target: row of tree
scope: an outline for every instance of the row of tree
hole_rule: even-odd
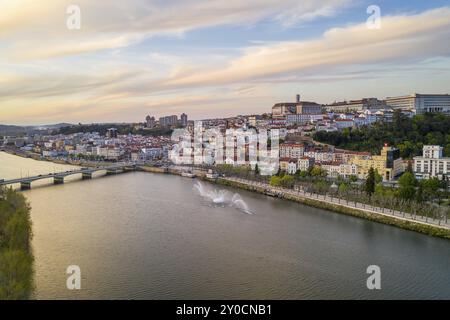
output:
[[[361,184],[354,176],[347,179],[342,178],[330,179],[326,175],[319,167],[314,167],[307,171],[298,172],[294,175],[288,175],[283,172],[269,178],[268,181],[272,186],[276,186],[290,188],[296,187],[308,192],[333,195],[347,201],[358,202],[388,209],[407,212],[416,215],[426,216],[430,218],[442,219],[449,215],[449,194],[446,181],[441,181],[436,178],[418,181],[412,172],[411,167],[399,178],[399,188],[387,187],[382,184],[382,177],[377,171],[372,168],[370,169],[366,180]]]
[[[380,184],[381,180],[381,176],[379,176],[378,172],[372,168],[370,169],[363,188],[369,197],[376,193],[381,194],[386,197],[397,197],[397,198],[409,201],[414,201],[418,203],[438,201],[436,202],[441,205],[441,200],[448,198],[449,195],[448,190],[448,183],[446,179],[442,181],[436,178],[427,179],[419,181],[416,179],[411,167],[409,167],[402,175],[398,181],[399,188],[395,189],[385,187]]]
[[[29,299],[33,288],[33,257],[30,244],[32,235],[30,213],[30,208],[23,195],[11,189],[0,188],[0,300],[10,300]]]
[[[368,151],[374,154],[378,154],[384,143],[397,146],[400,150],[400,155],[404,158],[411,158],[422,154],[422,149],[423,145],[439,145],[444,147],[444,154],[450,155],[450,116],[442,114],[429,113],[415,116],[410,118],[402,114],[400,110],[395,110],[392,122],[381,121],[369,126],[365,126],[360,128],[347,128],[341,131],[335,132],[328,132],[322,131],[314,133],[314,140],[332,145],[341,148],[358,151]]]

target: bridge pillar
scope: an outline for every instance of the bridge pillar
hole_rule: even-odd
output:
[[[115,175],[122,172],[120,169],[107,169],[106,174],[109,175]]]
[[[21,187],[21,190],[30,190],[31,188],[31,182],[27,181],[22,182],[20,183]]]
[[[64,182],[64,177],[60,177],[56,176],[54,178],[54,184],[56,185],[63,184]]]
[[[83,172],[82,175],[82,180],[87,180],[92,179],[92,173],[90,172]]]

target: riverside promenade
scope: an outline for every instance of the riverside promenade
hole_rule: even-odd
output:
[[[327,195],[307,192],[300,190],[296,190],[279,187],[274,187],[266,183],[239,178],[227,177],[222,179],[232,182],[243,184],[249,187],[255,188],[260,190],[264,193],[268,195],[283,198],[291,198],[306,199],[323,202],[334,205],[351,209],[354,209],[368,213],[397,219],[401,220],[450,230],[450,222],[448,218],[444,217],[441,219],[435,219],[425,216],[425,217],[404,212],[388,209],[389,208],[376,207],[366,204],[347,200]]]

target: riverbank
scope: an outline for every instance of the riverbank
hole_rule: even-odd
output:
[[[31,227],[30,208],[24,196],[11,189],[0,188],[0,288],[0,300],[25,300],[30,298],[33,288],[33,262],[34,260],[31,247],[32,232]]]
[[[280,191],[276,193],[270,192],[265,188],[227,179],[221,178],[213,180],[205,178],[208,181],[227,186],[238,188],[271,196],[275,196],[279,198],[296,202],[310,206],[335,212],[376,222],[398,227],[404,229],[417,232],[436,237],[450,239],[450,229],[445,227],[441,227],[426,223],[389,215],[362,208],[356,208],[343,204],[326,202],[326,200],[314,199],[308,197],[302,196],[298,193],[293,192],[290,194],[285,191]]]
[[[46,162],[63,165],[81,166],[86,167],[95,167],[103,164],[101,163],[94,163],[82,161],[68,160],[63,160],[47,158],[43,157],[40,155],[35,153],[22,151],[11,149],[5,148],[7,149],[2,149],[0,152],[4,152],[8,154],[20,157],[27,159],[31,159],[37,161]]]
[[[206,173],[200,171],[195,172],[198,178],[209,182],[222,185],[241,189],[300,203],[306,205],[364,219],[375,222],[393,226],[407,230],[445,239],[450,239],[450,229],[445,226],[440,226],[425,222],[409,219],[401,216],[397,216],[386,214],[380,211],[370,210],[365,205],[361,204],[361,208],[353,207],[347,204],[327,201],[327,197],[320,199],[318,195],[315,199],[302,195],[298,192],[294,192],[288,193],[289,190],[285,190],[279,189],[274,192],[270,191],[266,187],[254,185],[240,181],[224,178],[219,178],[215,179],[207,178]],[[159,168],[146,166],[141,167],[142,171],[148,172],[181,175],[182,171],[180,170],[165,168]]]
[[[326,200],[332,198],[324,196],[321,201],[319,194],[315,200],[311,193],[309,198],[304,194],[280,188],[274,191],[268,191],[269,186],[261,186],[234,180],[231,178],[219,178],[215,179],[207,178],[206,173],[196,172],[198,178],[213,183],[245,190],[250,191],[299,203],[313,207],[327,210],[375,222],[389,225],[439,238],[450,239],[450,227],[434,225],[425,221],[421,221],[405,218],[405,214],[399,213],[398,216],[383,213],[381,208],[376,209],[372,207],[372,210],[368,209],[369,206],[362,204],[359,207],[349,205],[349,202],[344,203],[339,200],[335,202]],[[181,171],[173,169],[149,167],[142,167],[143,171],[157,173],[161,173],[181,175]]]

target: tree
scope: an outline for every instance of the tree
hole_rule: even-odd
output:
[[[399,183],[398,196],[403,199],[407,200],[411,200],[414,199],[416,193],[416,189],[417,181],[413,173],[409,172],[405,172],[400,178],[398,182]]]
[[[0,300],[9,299],[29,299],[33,285],[32,279],[33,269],[33,258],[30,247],[31,234],[31,221],[29,213],[30,209],[23,195],[11,189],[4,189],[0,187],[0,191],[3,195],[0,199]]]
[[[441,181],[439,181],[435,176],[434,178],[423,180],[419,183],[419,188],[420,186],[423,190],[423,194],[425,195],[426,199],[431,199],[436,196],[438,192],[442,185]]]
[[[376,180],[375,171],[372,166],[369,170],[368,174],[364,187],[364,189],[366,193],[369,197],[370,198],[375,191]]]
[[[325,181],[321,180],[320,181],[316,181],[314,184],[314,188],[318,193],[322,193],[326,192],[329,188],[329,186]]]
[[[255,166],[255,175],[259,175],[260,173],[260,171],[257,163]]]
[[[419,183],[416,195],[416,200],[418,203],[422,203],[424,200],[424,192],[423,183]]]
[[[378,172],[378,170],[375,170],[375,184],[380,184],[382,182],[383,178]]]
[[[344,195],[348,195],[349,187],[349,185],[348,184],[343,182],[344,183],[340,183],[338,190],[339,194]]]
[[[299,175],[300,178],[306,178],[308,175],[308,171],[300,171],[298,175]]]
[[[375,154],[379,153],[384,143],[394,144],[398,146],[400,150],[400,156],[407,159],[420,155],[423,145],[432,144],[444,146],[444,152],[448,157],[450,154],[450,116],[437,113],[429,113],[417,115],[412,118],[405,117],[398,111],[394,116],[393,123],[381,121],[371,125],[344,131],[331,132],[319,131],[314,134],[314,140],[333,145],[337,147],[358,151],[369,151]]]
[[[319,166],[314,166],[311,170],[310,174],[314,177],[326,177],[327,175],[327,171]]]
[[[281,179],[283,179],[278,176],[272,176],[270,179],[270,184],[271,186],[275,186],[276,187],[281,186]]]
[[[293,176],[289,175],[286,175],[282,177],[280,182],[283,187],[292,188],[294,184],[295,180]]]

